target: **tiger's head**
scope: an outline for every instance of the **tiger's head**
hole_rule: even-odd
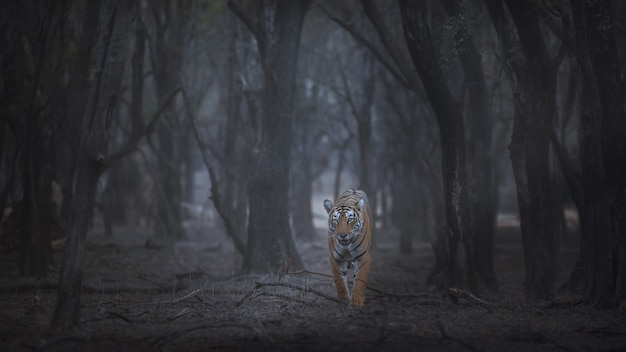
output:
[[[365,204],[365,201],[362,197],[357,203],[351,206],[345,205],[341,205],[333,207],[333,203],[329,200],[324,200],[324,206],[329,216],[328,223],[330,236],[334,238],[338,244],[345,246],[349,245],[358,237],[363,226],[363,219],[361,210]]]

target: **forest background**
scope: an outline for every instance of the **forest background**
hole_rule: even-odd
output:
[[[620,1],[553,0],[549,1],[483,0],[403,1],[90,1],[9,1],[1,15],[0,204],[3,210],[2,244],[17,252],[17,266],[22,276],[45,277],[53,275],[55,238],[63,243],[52,327],[69,331],[80,323],[81,291],[85,241],[98,218],[108,236],[121,227],[138,225],[152,231],[145,245],[168,246],[188,237],[187,219],[198,216],[222,228],[242,259],[236,272],[255,274],[304,269],[297,245],[321,240],[325,220],[320,204],[350,186],[365,189],[375,210],[377,236],[397,232],[399,253],[410,253],[417,242],[431,242],[435,260],[428,283],[472,293],[499,288],[493,262],[497,225],[510,218],[520,230],[523,253],[524,302],[551,302],[556,298],[559,245],[566,237],[578,242],[578,257],[564,286],[580,300],[599,308],[623,309],[626,299],[626,115],[623,73],[626,69],[626,6]]]

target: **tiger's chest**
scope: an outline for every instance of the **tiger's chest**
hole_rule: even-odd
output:
[[[337,241],[335,240],[334,252],[333,256],[337,261],[342,262],[347,262],[351,263],[360,258],[365,248],[361,248],[358,243],[354,242],[347,245],[342,245]]]

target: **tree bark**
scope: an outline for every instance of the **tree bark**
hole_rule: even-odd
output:
[[[257,20],[253,21],[233,2],[229,3],[230,7],[244,22],[256,37],[258,45],[263,73],[263,89],[261,93],[261,138],[259,144],[255,149],[254,164],[248,184],[249,214],[248,239],[243,269],[246,272],[271,272],[289,267],[298,268],[303,267],[300,257],[293,242],[289,218],[289,176],[292,139],[292,120],[295,92],[295,82],[300,35],[303,21],[309,2],[304,1],[276,0],[257,3]]]
[[[450,278],[450,285],[474,291],[475,287],[475,277],[473,255],[473,237],[466,169],[465,144],[465,130],[463,118],[459,103],[452,96],[443,76],[433,45],[425,15],[424,3],[404,0],[399,0],[405,39],[410,53],[437,119],[442,150],[442,172],[444,180],[444,199],[448,236],[448,242]]]
[[[457,30],[454,34],[464,74],[464,88],[467,95],[467,106],[464,120],[468,123],[467,135],[468,163],[469,183],[471,188],[470,197],[474,230],[474,260],[476,272],[484,285],[493,290],[498,286],[493,266],[493,254],[496,212],[495,202],[498,184],[494,183],[491,144],[493,127],[486,82],[482,65],[482,57],[475,44],[473,35],[467,27],[468,14],[463,3],[458,0],[444,0],[443,4],[448,14],[456,19],[458,26]]]
[[[583,195],[584,203],[581,251],[587,252],[581,258],[584,269],[585,297],[599,307],[612,308],[626,301],[626,244],[625,240],[626,202],[626,186],[624,166],[626,162],[626,112],[623,99],[625,90],[619,79],[620,75],[616,47],[611,4],[600,1],[587,1],[571,0],[577,46],[576,51],[578,62],[583,78],[581,97],[581,124],[580,143],[583,183]]]
[[[512,162],[516,183],[525,261],[525,297],[530,300],[548,300],[553,299],[556,264],[556,224],[554,212],[554,197],[552,191],[552,179],[549,155],[550,135],[556,108],[556,72],[560,59],[550,57],[536,17],[532,12],[529,3],[505,0],[511,17],[506,13],[502,2],[498,0],[485,0],[502,45],[506,60],[512,71],[509,75],[514,97],[514,124],[509,150]]]
[[[80,134],[76,136],[75,163],[73,173],[73,183],[70,211],[68,218],[68,233],[61,270],[56,306],[52,322],[52,328],[60,330],[71,330],[80,323],[80,291],[82,283],[82,253],[94,203],[96,187],[107,154],[108,138],[108,131],[117,109],[117,105],[120,100],[119,93],[127,48],[128,38],[132,28],[136,1],[104,1],[100,12],[97,45],[96,72],[91,84],[88,102],[82,116],[77,116],[81,121]]]
[[[184,229],[182,225],[181,206],[183,195],[181,179],[182,174],[184,134],[183,127],[174,100],[167,103],[170,97],[178,88],[183,61],[183,55],[187,38],[186,33],[190,8],[190,1],[173,2],[165,1],[158,1],[151,5],[154,35],[151,41],[151,57],[154,76],[156,97],[160,106],[165,106],[161,119],[156,123],[156,134],[158,143],[152,145],[157,156],[158,170],[156,174],[156,212],[154,233],[156,238],[167,242],[185,237]]]

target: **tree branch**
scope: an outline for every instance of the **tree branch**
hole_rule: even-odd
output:
[[[203,148],[204,144],[197,127],[194,116],[190,109],[191,104],[185,90],[181,90],[182,92],[184,104],[186,109],[187,115],[191,123],[195,138],[199,146],[204,163],[210,177],[211,182],[211,186],[210,190],[211,194],[211,198],[218,213],[222,219],[227,230],[227,234],[229,234],[238,252],[239,252],[243,255],[246,251],[246,247],[242,240],[236,235],[236,228],[231,218],[224,210],[224,208],[221,202],[222,199],[219,192],[219,181],[215,172],[215,163],[210,161],[211,157],[207,153],[207,148]]]
[[[170,94],[166,100],[153,115],[149,123],[145,126],[141,132],[136,135],[131,137],[119,150],[109,155],[104,163],[103,172],[111,166],[115,161],[124,157],[127,155],[136,151],[138,142],[144,137],[152,133],[155,125],[161,115],[170,104],[174,97],[182,90],[179,86]]]
[[[232,12],[238,17],[251,32],[255,37],[259,43],[259,47],[262,47],[261,43],[265,43],[265,37],[264,33],[259,26],[259,24],[251,18],[245,12],[236,2],[232,1],[228,1],[227,5]]]
[[[411,83],[402,73],[397,71],[394,67],[376,47],[373,43],[363,36],[354,28],[349,25],[344,21],[335,16],[317,2],[314,4],[319,7],[329,18],[347,31],[359,43],[360,43],[370,50],[376,59],[405,87],[411,90],[415,90]]]

